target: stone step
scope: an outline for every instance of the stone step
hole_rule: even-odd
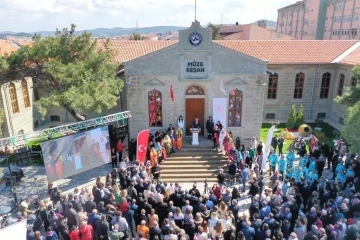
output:
[[[188,177],[182,178],[184,177],[180,178],[165,177],[161,176],[161,180],[162,182],[173,183],[177,182],[180,183],[188,183],[194,181],[195,179],[189,179]],[[208,181],[209,187],[213,185],[213,183],[215,183],[217,182],[217,178],[215,177],[210,177],[202,179],[197,179],[196,178],[197,182],[204,182],[205,179],[209,180]],[[199,189],[200,192],[202,193],[202,192],[203,190],[204,189]]]
[[[217,159],[211,160],[202,159],[186,160],[174,160],[168,159],[161,163],[161,165],[176,164],[210,164],[222,163],[223,164],[227,163],[227,160],[225,159],[221,160]]]
[[[187,169],[200,168],[204,170],[209,169],[217,169],[220,167],[224,168],[228,166],[227,165],[223,163],[219,162],[221,163],[217,163],[198,165],[190,164],[186,165],[180,164],[162,164],[161,167],[162,170],[169,169],[179,169],[180,172],[183,169]]]
[[[205,159],[203,158],[210,159],[227,159],[227,157],[226,156],[218,155],[211,156],[210,154],[210,156],[204,155],[199,155],[201,154],[194,156],[185,155],[181,156],[177,155],[170,155],[172,156],[166,159],[169,160],[174,160],[191,159]]]
[[[195,167],[197,168],[187,169],[165,169],[161,168],[162,171],[160,172],[163,174],[189,174],[195,174],[193,173],[200,174],[208,174],[210,175],[214,173],[214,172],[218,173],[219,169],[218,167],[212,168],[199,168]]]
[[[219,152],[211,147],[206,147],[198,148],[194,147],[192,148],[183,148],[180,150],[176,150],[175,148],[175,151],[180,152],[207,152],[211,151],[212,152],[217,153]]]
[[[188,181],[192,179],[206,179],[210,177],[215,177],[216,179],[217,173],[213,172],[208,172],[198,173],[194,174],[181,172],[182,173],[177,172],[167,173],[163,173],[162,171],[161,176],[163,178],[187,178],[188,180]]]

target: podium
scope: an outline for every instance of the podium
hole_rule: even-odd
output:
[[[200,128],[190,128],[190,132],[192,133],[192,140],[191,144],[194,145],[199,145],[198,136],[198,135],[201,130]]]

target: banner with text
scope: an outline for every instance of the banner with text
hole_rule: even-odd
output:
[[[227,123],[226,118],[227,120],[227,98],[213,98],[213,120],[215,125],[217,121],[220,121],[224,128],[226,129]]]
[[[140,131],[137,137],[137,160],[144,163],[146,158],[148,144],[149,140],[149,135],[150,131],[151,130],[148,129]]]

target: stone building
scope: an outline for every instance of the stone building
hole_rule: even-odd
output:
[[[125,42],[113,41],[110,46],[114,49],[116,61],[124,64],[125,74],[125,93],[124,109],[131,111],[133,116],[130,122],[130,134],[133,138],[141,129],[150,128],[153,132],[167,128],[169,123],[175,125],[179,114],[185,118],[187,127],[191,126],[191,123],[196,116],[200,119],[203,126],[209,115],[215,116],[218,109],[223,114],[222,122],[226,125],[227,130],[244,139],[259,135],[261,122],[274,120],[283,122],[287,120],[291,105],[304,106],[306,120],[323,119],[337,128],[341,128],[345,107],[333,102],[335,97],[342,94],[346,87],[356,86],[357,80],[352,75],[351,69],[360,62],[360,43],[355,40],[350,41],[282,40],[235,41],[227,40],[211,41],[208,31],[201,28],[199,23],[194,23],[189,29],[180,31],[180,41],[167,41],[159,42],[141,41]],[[241,99],[238,112],[232,112],[233,92],[239,92]],[[191,44],[189,37],[197,36],[198,32],[202,38],[201,44]],[[224,107],[216,108],[217,99],[225,99]],[[171,87],[174,94],[174,102],[171,98]],[[226,95],[219,89],[221,85],[225,91]],[[240,121],[235,117],[240,115]]]

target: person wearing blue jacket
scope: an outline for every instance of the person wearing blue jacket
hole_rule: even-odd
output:
[[[279,161],[278,163],[279,167],[279,171],[281,175],[281,180],[284,180],[284,175],[286,168],[287,163],[284,157],[285,156],[281,156]]]
[[[277,164],[278,164],[278,158],[275,152],[272,152],[269,157],[270,169],[270,175],[271,177],[272,173],[275,173]]]
[[[311,158],[310,160],[309,169],[308,167],[309,172],[313,172],[316,168],[316,162],[314,158]]]

